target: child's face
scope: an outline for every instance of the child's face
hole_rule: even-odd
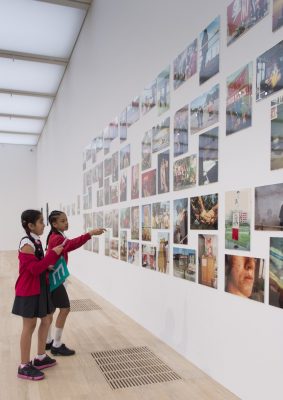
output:
[[[45,226],[42,214],[37,221],[36,220],[35,224],[29,223],[28,225],[30,232],[31,232],[39,236],[43,234],[44,228]]]
[[[67,217],[65,213],[61,213],[57,218],[55,222],[53,222],[53,226],[59,231],[63,232],[67,230],[68,230],[68,221]]]

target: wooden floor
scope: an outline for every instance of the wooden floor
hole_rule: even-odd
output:
[[[19,338],[21,330],[21,318],[11,314],[11,309],[14,296],[14,286],[18,269],[16,252],[0,252],[0,313],[1,317],[0,330],[0,400],[73,400],[85,400],[89,399],[102,400],[167,400],[171,399],[178,400],[184,399],[197,400],[230,400],[238,398],[232,394],[151,334],[77,280],[73,276],[67,289],[71,300],[89,298],[101,306],[101,310],[73,312],[69,315],[63,339],[70,347],[75,349],[77,353],[74,357],[58,358],[58,366],[45,370],[46,378],[39,382],[33,382],[17,379],[16,374],[20,356],[19,351]],[[92,352],[117,348],[135,347],[136,346],[146,346],[183,378],[177,381],[153,384],[132,388],[113,390],[108,384],[90,353]],[[32,357],[36,352],[36,333],[32,346]]]

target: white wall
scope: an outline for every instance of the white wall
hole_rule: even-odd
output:
[[[33,208],[37,207],[36,192],[36,148],[32,146],[22,146],[1,144],[0,147],[0,250],[15,250],[18,248],[19,240],[24,233],[21,226],[21,222],[20,218],[22,211],[28,208]]]
[[[137,267],[80,250],[71,256],[70,264],[72,273],[95,290],[243,399],[251,400],[276,399],[281,397],[281,377],[283,355],[282,340],[283,331],[282,310],[224,293],[224,191],[282,182],[282,171],[269,171],[270,118],[269,113],[270,99],[253,105],[253,127],[225,138],[225,87],[226,77],[277,43],[282,38],[282,30],[272,34],[271,29],[271,13],[240,39],[227,48],[226,43],[226,8],[230,1],[146,0],[96,0],[88,16],[38,148],[38,207],[48,201],[50,209],[75,202],[77,194],[82,193],[82,152],[85,146],[150,82],[217,16],[221,15],[221,38],[220,73],[199,88],[197,75],[172,94],[170,113],[172,119],[174,112],[219,82],[221,90],[219,161],[219,183],[172,194],[170,199],[219,192],[220,212],[218,238],[220,251],[219,256],[219,289],[215,290]],[[135,149],[133,155],[134,163],[140,160],[139,148],[142,135],[157,122],[157,112],[153,110],[130,130],[131,141]],[[252,231],[251,254],[265,259],[268,268],[268,234]],[[70,236],[81,233],[83,224],[82,216],[70,218]],[[197,248],[197,233],[190,233],[190,248]],[[145,198],[144,204],[160,200]],[[192,144],[191,153],[196,152],[196,144]]]

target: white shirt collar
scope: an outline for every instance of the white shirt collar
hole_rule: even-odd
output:
[[[59,231],[60,235],[61,233],[63,237],[66,238],[66,235],[63,233],[65,232]]]
[[[39,240],[40,242],[40,237],[34,233],[30,232],[30,234],[35,240]]]

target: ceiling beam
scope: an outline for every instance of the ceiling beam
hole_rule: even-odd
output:
[[[8,118],[12,119],[13,118],[21,118],[25,119],[42,120],[46,120],[46,117],[42,117],[31,115],[33,116],[26,115],[12,114],[0,113],[0,117]]]
[[[51,94],[39,92],[27,91],[18,90],[10,89],[4,89],[0,88],[0,94],[7,94],[12,96],[13,95],[23,96],[38,97],[51,98],[55,98],[56,94]]]
[[[40,134],[40,133],[29,132],[25,132],[11,131],[6,131],[8,130],[2,131],[0,129],[0,134],[14,134],[29,135],[38,136],[39,138]]]
[[[14,60],[19,60],[36,62],[43,63],[54,64],[66,66],[67,65],[69,60],[68,59],[50,56],[46,56],[37,54],[28,53],[20,52],[5,50],[0,50],[0,57],[3,58],[8,58]]]
[[[88,10],[88,9],[91,4],[91,0],[36,0],[38,1],[55,4],[58,5],[71,7],[75,8],[84,9]]]

